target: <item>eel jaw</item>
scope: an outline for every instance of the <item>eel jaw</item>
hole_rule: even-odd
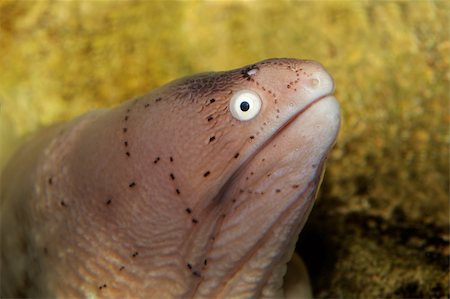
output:
[[[278,296],[281,288],[286,266],[292,255],[296,241],[313,205],[323,174],[327,155],[335,141],[340,123],[339,106],[334,96],[326,94],[313,101],[293,117],[271,138],[241,167],[229,184],[222,200],[227,202],[226,214],[220,221],[215,236],[215,240],[208,251],[208,266],[203,273],[202,281],[196,289],[196,293],[218,298],[237,297],[262,297],[270,295]]]

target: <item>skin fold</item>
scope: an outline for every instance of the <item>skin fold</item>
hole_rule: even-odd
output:
[[[201,74],[180,79],[114,108],[90,112],[69,122],[48,128],[30,137],[14,156],[3,171],[1,185],[1,297],[120,298],[280,298],[284,296],[283,279],[298,236],[312,208],[323,173],[326,158],[336,138],[340,123],[339,107],[333,95],[334,85],[329,74],[316,62],[292,59],[271,59],[231,71]],[[255,117],[246,121],[239,120],[230,113],[230,99],[242,90],[250,90],[261,98],[261,109]]]

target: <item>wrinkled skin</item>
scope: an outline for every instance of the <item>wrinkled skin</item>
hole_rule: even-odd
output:
[[[2,175],[1,201],[1,296],[59,297],[224,298],[279,298],[283,296],[282,285],[287,263],[291,257],[297,237],[312,207],[323,173],[325,160],[339,129],[339,108],[335,98],[329,96],[334,90],[332,79],[319,64],[309,61],[290,59],[270,59],[240,69],[224,72],[202,74],[177,80],[146,95],[124,103],[115,108],[91,112],[68,123],[51,127],[32,136],[11,160]],[[240,121],[230,114],[229,102],[234,93],[245,89],[252,90],[260,96],[262,105],[259,115],[248,121]]]

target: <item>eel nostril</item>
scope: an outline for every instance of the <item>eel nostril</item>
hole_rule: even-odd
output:
[[[316,78],[314,78],[310,80],[309,79],[309,83],[312,88],[316,88],[319,87],[320,83],[320,80]]]

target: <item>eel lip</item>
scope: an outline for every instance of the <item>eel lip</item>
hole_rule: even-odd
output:
[[[292,116],[273,134],[270,139],[266,141],[262,147],[270,142],[274,139],[275,139],[277,135],[290,125],[299,117],[306,111],[311,107],[320,101],[328,99],[333,100],[337,102],[337,100],[333,94],[334,88],[331,92],[316,98],[306,105],[296,113]]]
[[[287,126],[285,125],[289,123],[290,123],[296,118],[302,114],[306,111],[312,106],[320,101],[324,100],[328,98],[333,98],[337,101],[333,93],[328,93],[324,95],[317,98],[313,100],[308,104],[300,110],[293,116],[289,119],[283,127]]]
[[[230,188],[243,170],[245,169],[247,165],[251,163],[256,155],[260,152],[264,150],[267,146],[269,144],[279,137],[279,134],[288,127],[295,122],[296,119],[298,118],[306,111],[315,104],[323,100],[329,99],[334,100],[337,104],[337,101],[333,94],[332,95],[333,89],[331,92],[316,98],[306,105],[293,115],[286,121],[266,140],[253,151],[250,156],[245,159],[231,175],[222,186],[218,193],[216,194],[214,198],[219,199],[225,196],[226,190]],[[336,133],[333,139],[338,135]]]
[[[333,94],[334,90],[334,86],[330,92],[316,98],[306,105],[293,115],[286,121],[273,133],[271,137],[267,139],[264,143],[260,145],[256,151],[251,155],[243,165],[249,163],[257,153],[261,151],[269,144],[278,137],[278,135],[282,132],[288,127],[295,122],[296,119],[298,118],[311,107],[317,103],[327,99],[335,101],[337,105],[337,100]]]

